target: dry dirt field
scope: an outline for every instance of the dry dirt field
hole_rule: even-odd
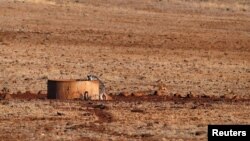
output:
[[[0,125],[0,140],[157,140],[206,140],[207,124],[250,124],[250,0],[245,0],[0,0]],[[46,83],[48,79],[72,79],[85,78],[89,73],[97,75],[105,83],[107,92],[114,96],[119,95],[116,100],[103,102],[99,101],[64,101],[48,100],[44,98],[46,93]],[[140,97],[133,96],[127,98],[122,95],[144,95]]]

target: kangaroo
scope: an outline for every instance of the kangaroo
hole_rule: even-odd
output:
[[[89,81],[94,80],[98,80],[99,82],[99,99],[102,100],[106,100],[105,86],[103,82],[97,77],[94,75],[87,75],[87,78]]]

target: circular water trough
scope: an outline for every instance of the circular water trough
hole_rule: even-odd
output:
[[[62,100],[69,99],[76,99],[81,98],[95,100],[99,100],[99,81],[95,80],[90,81],[84,80],[78,80],[72,79],[74,80],[48,80],[47,85],[47,98],[50,99],[64,99]]]

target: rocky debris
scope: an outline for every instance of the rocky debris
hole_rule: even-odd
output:
[[[195,134],[197,136],[203,135],[207,133],[204,131],[196,131]]]
[[[57,112],[57,116],[64,116],[65,114],[61,112]]]
[[[91,106],[94,108],[101,109],[106,109],[108,107],[103,104],[98,104],[96,105]]]

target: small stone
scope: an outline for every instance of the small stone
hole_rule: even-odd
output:
[[[196,131],[195,134],[197,136],[199,136],[205,134],[207,133],[204,131]]]
[[[65,114],[61,112],[57,112],[58,117],[59,116],[61,116],[65,115]]]

